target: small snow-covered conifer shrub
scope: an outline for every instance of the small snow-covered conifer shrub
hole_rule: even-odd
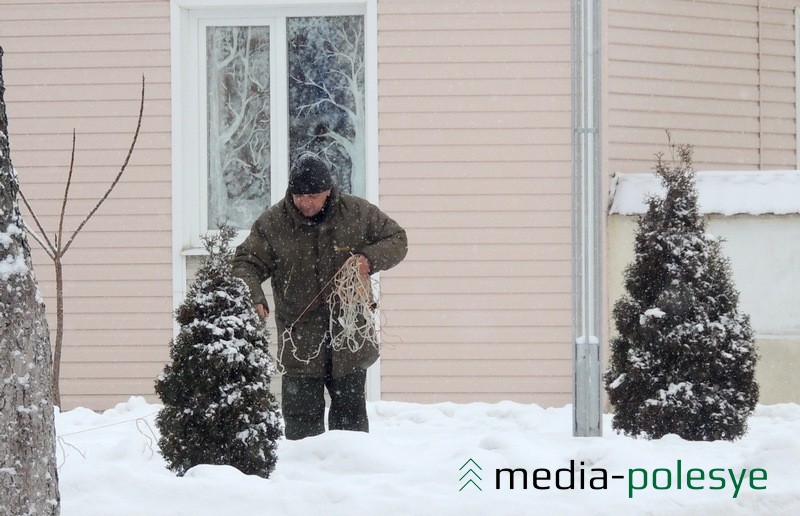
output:
[[[624,270],[625,294],[613,307],[613,317],[618,335],[611,342],[610,366],[604,377],[609,400],[614,410],[613,427],[629,435],[659,438],[667,434],[676,434],[687,440],[735,440],[746,432],[746,423],[758,400],[758,386],[754,379],[757,356],[749,317],[738,310],[738,293],[734,287],[729,262],[722,254],[720,239],[706,233],[706,222],[699,214],[692,162],[692,146],[669,143],[673,156],[667,161],[658,153],[655,171],[666,188],[666,197],[649,197],[647,212],[639,218],[634,261]]]
[[[232,251],[228,248],[236,230],[223,224],[218,235],[207,236],[204,241],[208,255],[198,272],[184,301],[176,311],[179,333],[171,344],[170,354],[172,362],[157,379],[155,388],[164,405],[155,422],[160,432],[159,447],[171,470],[182,476],[189,469],[199,464],[232,465],[244,473],[267,477],[275,469],[277,441],[283,434],[283,420],[277,403],[270,390],[270,375],[276,372],[267,350],[268,337],[264,323],[256,313],[244,282],[231,274]]]

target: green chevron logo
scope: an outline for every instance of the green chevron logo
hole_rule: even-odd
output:
[[[464,472],[458,482],[463,482],[459,491],[463,491],[470,484],[482,492],[482,489],[475,479],[482,482],[482,477],[475,471],[475,467],[482,472],[481,466],[470,457],[459,469],[460,472]],[[469,467],[469,469],[464,470]]]

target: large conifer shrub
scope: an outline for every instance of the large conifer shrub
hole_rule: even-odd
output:
[[[722,254],[720,240],[706,233],[706,221],[699,215],[692,163],[692,146],[670,144],[673,155],[669,162],[659,153],[655,170],[666,188],[666,197],[649,197],[647,212],[639,218],[635,244],[635,259],[624,272],[626,294],[614,305],[613,316],[618,334],[611,342],[610,368],[605,375],[606,388],[614,412],[613,427],[629,435],[656,438],[672,433],[689,440],[733,440],[745,434],[747,419],[757,404],[758,386],[754,379],[756,359],[754,336],[747,316],[738,310],[738,293],[733,286],[729,262]]]
[[[176,319],[180,326],[179,333],[172,343],[170,353],[172,361],[156,381],[156,391],[165,405],[155,421],[162,435],[159,441],[160,450],[170,469],[181,475],[197,464],[231,465],[245,473],[268,477],[275,467],[277,442],[283,432],[283,421],[276,401],[270,390],[270,375],[274,373],[274,367],[267,351],[267,334],[264,324],[255,311],[246,284],[232,274],[229,244],[235,233],[234,229],[223,225],[218,235],[208,237],[204,240],[208,254],[185,299],[176,312]]]

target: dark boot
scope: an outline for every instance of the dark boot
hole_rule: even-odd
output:
[[[284,375],[282,379],[282,410],[285,422],[285,435],[288,440],[296,440],[321,434],[325,431],[324,420],[325,407],[324,390],[325,378],[318,378],[292,377]]]
[[[331,404],[328,416],[328,426],[330,430],[343,430],[369,432],[369,426],[366,407],[365,391],[366,371],[357,371],[348,375],[338,378],[327,377],[325,382],[331,399]]]

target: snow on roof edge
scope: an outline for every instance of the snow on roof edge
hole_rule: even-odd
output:
[[[742,214],[758,215],[769,214],[783,215],[800,213],[800,170],[772,170],[770,171],[696,171],[695,178],[699,197],[698,201],[700,212],[704,214],[721,214],[727,216]],[[651,195],[664,196],[664,190],[659,177],[652,173],[617,173],[612,177],[609,196],[609,214],[632,215],[645,213],[646,209],[645,199]]]

